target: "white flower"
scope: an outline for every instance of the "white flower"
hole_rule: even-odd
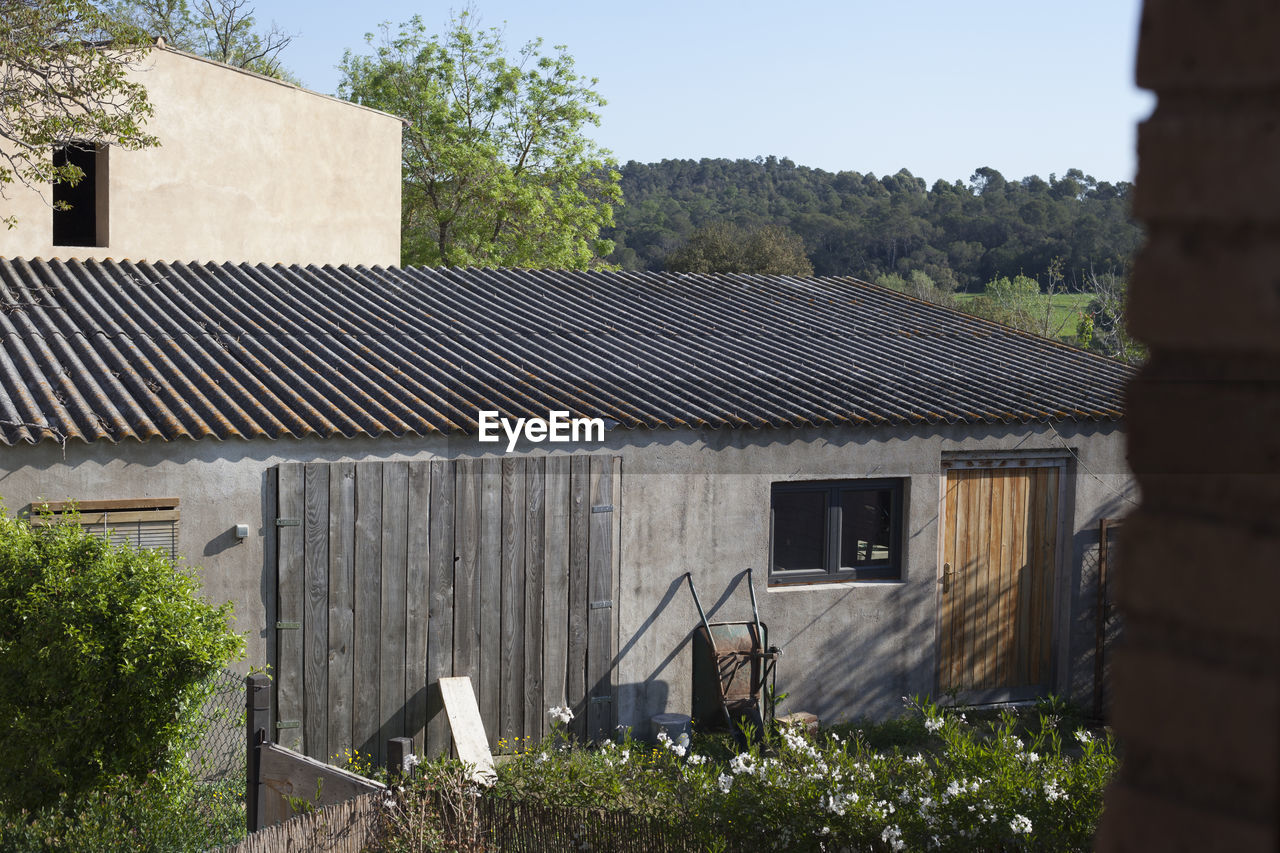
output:
[[[732,776],[725,774],[720,774],[717,781],[717,786],[721,793],[727,794],[731,787],[733,780]]]
[[[1010,827],[1013,833],[1018,834],[1030,834],[1032,830],[1032,823],[1027,817],[1015,814],[1014,818],[1010,822]]]
[[[729,767],[731,772],[735,775],[744,773],[751,776],[756,771],[755,758],[748,753],[742,753],[730,761]]]
[[[657,737],[658,743],[679,757],[683,757],[687,751],[686,738],[682,735],[679,742],[672,741],[665,731],[660,731]]]
[[[835,792],[822,798],[821,805],[825,810],[843,817],[848,806],[858,801],[858,794],[854,792],[843,793]]]
[[[1043,788],[1046,798],[1051,802],[1055,802],[1060,799],[1065,799],[1067,794],[1059,787],[1055,781],[1049,781],[1044,784]]]
[[[540,753],[536,759],[534,763],[540,764],[544,762],[549,758],[548,753],[544,752]]]
[[[924,759],[922,753],[918,753],[905,759],[906,763],[914,765],[924,765]]]
[[[791,751],[798,753],[814,760],[818,759],[819,755],[818,751],[802,736],[789,729],[783,731],[784,742]]]
[[[694,765],[699,765],[704,764],[707,760],[706,756],[693,753],[690,753],[688,757],[688,763]]]
[[[935,733],[943,727],[944,723],[941,717],[932,716],[926,717],[924,725],[927,731],[931,733]]]
[[[1085,730],[1082,728],[1076,731],[1074,735],[1076,740],[1082,745],[1086,746],[1093,742],[1093,737]]]
[[[888,844],[892,851],[897,851],[901,850],[905,847],[905,843],[901,839],[901,830],[896,826],[887,826],[881,835],[881,839]]]
[[[1029,763],[1035,763],[1040,760],[1040,756],[1036,752],[1032,751],[1028,752],[1024,755],[1025,760]]]
[[[421,760],[419,756],[413,752],[404,757],[404,762],[407,769],[411,770],[419,765]]]
[[[553,722],[558,722],[562,724],[568,724],[574,717],[572,710],[568,707],[553,706],[548,709],[548,714],[551,718]]]

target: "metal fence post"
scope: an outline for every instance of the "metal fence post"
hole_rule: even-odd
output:
[[[268,676],[260,674],[246,676],[246,808],[247,830],[251,834],[262,828],[261,822],[263,806],[260,773],[260,755],[259,744],[269,741],[270,709],[270,680]]]

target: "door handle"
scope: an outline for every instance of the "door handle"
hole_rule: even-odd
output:
[[[953,573],[950,563],[944,563],[941,582],[944,593],[949,591],[951,577]]]

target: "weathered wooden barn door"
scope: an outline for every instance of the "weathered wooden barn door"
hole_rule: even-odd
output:
[[[326,761],[352,748],[379,758],[389,737],[412,736],[416,748],[434,756],[449,749],[449,728],[428,687],[444,675],[470,675],[487,731],[495,748],[539,739],[548,729],[548,706],[569,705],[579,734],[603,737],[615,723],[612,671],[616,632],[613,603],[620,461],[612,457],[579,455],[453,461],[280,464],[276,472],[276,658],[274,668],[278,743]]]
[[[1059,509],[1065,478],[1062,460],[1022,460],[1006,463],[944,463],[945,481],[941,554],[938,647],[938,693],[958,692],[968,701],[997,701],[1030,697],[1046,692],[1050,682],[1053,617],[1053,593],[1059,547]]]

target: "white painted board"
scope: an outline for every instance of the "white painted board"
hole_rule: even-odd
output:
[[[494,764],[474,690],[469,676],[439,678],[439,685],[444,706],[451,729],[453,741],[459,759],[474,769],[472,777],[474,781],[488,783],[495,777]]]

